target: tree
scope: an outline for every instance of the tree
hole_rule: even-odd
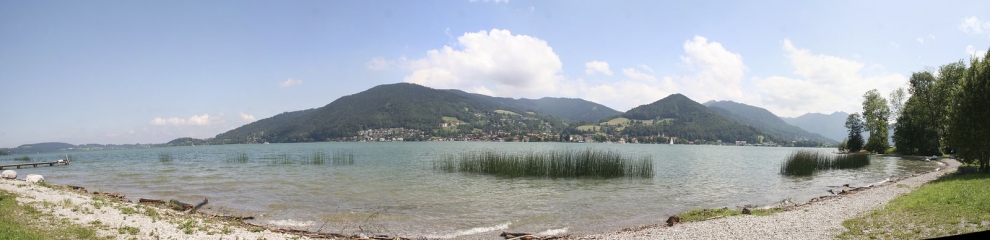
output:
[[[889,97],[890,111],[891,109],[890,119],[897,119],[900,115],[904,107],[905,101],[905,91],[903,87],[899,87],[891,92]]]
[[[876,89],[874,89],[867,92],[863,95],[864,99],[863,106],[864,113],[862,114],[866,129],[870,134],[866,144],[865,149],[873,152],[884,153],[889,146],[888,138],[888,121],[890,113],[890,109],[887,105],[887,101],[882,97]]]
[[[964,163],[977,163],[982,171],[986,172],[990,171],[990,139],[988,135],[990,131],[990,110],[987,106],[990,101],[990,60],[990,51],[981,59],[977,57],[971,59],[970,67],[966,70],[952,103],[949,128],[951,133],[949,134],[951,146],[958,151],[958,158]]]
[[[853,113],[848,116],[845,125],[846,128],[849,129],[849,133],[848,137],[846,141],[846,149],[848,149],[852,152],[858,152],[863,149],[864,142],[863,138],[862,133],[864,126],[863,120],[861,118],[859,113]]]
[[[927,122],[927,113],[923,107],[920,98],[915,97],[911,97],[906,103],[894,126],[893,140],[899,153],[913,155],[935,155],[939,154],[939,145],[938,136],[935,130],[935,127]]]

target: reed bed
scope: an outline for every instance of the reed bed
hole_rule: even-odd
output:
[[[353,165],[355,162],[355,158],[353,152],[349,151],[334,151],[330,152],[318,151],[308,155],[291,155],[288,153],[281,153],[277,155],[268,157],[259,158],[266,161],[271,165],[303,164],[316,165],[323,165],[327,164],[338,165]],[[237,157],[237,159],[247,159],[246,153]],[[239,163],[243,163],[248,162],[245,160],[243,161],[233,161]],[[228,162],[232,162],[230,159]]]
[[[249,159],[248,155],[245,153],[237,153],[239,154],[232,155],[228,155],[226,159],[225,158],[225,163],[246,163],[250,160]]]
[[[14,160],[19,161],[29,161],[32,159],[28,156],[22,156],[24,157],[20,157],[14,158]]]
[[[506,177],[578,178],[586,177],[599,178],[612,178],[627,177],[652,178],[654,174],[652,159],[648,157],[630,158],[610,150],[596,150],[589,149],[581,151],[564,151],[532,152],[525,154],[512,154],[490,150],[445,156],[433,162],[433,168],[440,171],[451,172],[462,172],[484,174]]]
[[[839,155],[817,151],[803,150],[798,150],[790,155],[786,161],[781,165],[780,170],[781,174],[791,176],[808,176],[817,171],[823,170],[842,169],[851,169],[864,167],[870,165],[870,158],[868,154],[859,153]]]
[[[164,163],[168,163],[173,161],[174,157],[170,154],[166,153],[159,153],[158,157],[160,162]]]

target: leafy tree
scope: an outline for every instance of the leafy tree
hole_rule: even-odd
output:
[[[904,108],[894,125],[894,132],[893,139],[897,147],[898,152],[902,154],[917,155],[935,155],[939,154],[938,146],[939,148],[938,136],[933,125],[929,124],[927,114],[921,102],[921,98],[911,97],[905,104]]]
[[[897,119],[903,110],[906,99],[905,98],[905,91],[903,87],[899,87],[890,93],[889,100],[890,115],[890,119]]]
[[[845,125],[849,132],[848,137],[846,141],[846,149],[850,149],[850,152],[858,152],[863,149],[864,143],[862,133],[864,126],[863,121],[859,113],[853,113],[848,116]]]
[[[880,153],[884,153],[889,146],[888,137],[888,122],[890,110],[885,99],[879,93],[875,88],[867,92],[863,95],[864,99],[863,106],[864,113],[862,114],[866,130],[871,133],[865,147],[866,150]]]
[[[988,105],[990,101],[990,60],[990,52],[981,59],[978,57],[971,59],[970,67],[966,70],[954,99],[951,110],[950,139],[951,146],[958,150],[958,156],[964,163],[977,163],[982,171],[986,172],[990,171],[990,137],[990,109]]]

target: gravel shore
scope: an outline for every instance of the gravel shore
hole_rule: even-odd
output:
[[[842,225],[843,221],[882,207],[888,202],[900,195],[911,191],[921,185],[927,183],[948,172],[954,171],[961,164],[957,161],[947,158],[939,171],[926,173],[894,182],[887,182],[876,187],[837,196],[795,207],[787,211],[768,216],[738,216],[678,224],[672,227],[662,226],[667,216],[656,220],[659,226],[642,228],[638,230],[587,236],[583,239],[829,239],[847,230]]]
[[[20,195],[16,200],[23,204],[28,204],[44,213],[59,217],[80,225],[95,228],[98,235],[119,239],[232,239],[236,238],[243,239],[308,239],[299,236],[258,229],[251,230],[235,222],[212,219],[160,207],[111,200],[104,197],[94,197],[94,195],[57,187],[52,188],[19,180],[1,179],[0,189]]]

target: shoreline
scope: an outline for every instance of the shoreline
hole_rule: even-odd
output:
[[[118,228],[135,227],[142,230],[138,238],[150,237],[183,239],[188,238],[212,238],[231,236],[250,238],[283,239],[311,238],[356,239],[363,237],[395,240],[397,236],[366,236],[362,235],[346,236],[341,234],[316,232],[256,224],[246,221],[251,219],[221,214],[211,210],[207,213],[198,212],[194,214],[170,209],[165,205],[151,205],[129,201],[119,194],[90,192],[71,185],[59,186],[47,184],[31,184],[24,181],[3,179],[0,183],[0,189],[19,195],[16,201],[36,208],[43,213],[70,220],[75,223],[95,229],[99,235],[126,239],[135,236],[117,233]],[[885,181],[868,187],[849,187],[847,193],[817,197],[808,202],[773,208],[781,211],[768,216],[717,216],[695,221],[680,223],[672,227],[664,226],[668,216],[659,216],[652,225],[625,228],[617,232],[595,233],[584,236],[540,236],[549,239],[555,238],[568,239],[626,239],[649,238],[680,238],[687,239],[750,236],[745,238],[787,238],[791,236],[815,236],[819,238],[834,236],[842,232],[827,231],[822,235],[820,230],[800,232],[802,218],[789,217],[797,211],[828,214],[829,219],[818,221],[812,225],[825,226],[817,222],[831,223],[832,228],[845,229],[840,225],[843,221],[885,204],[898,195],[912,190],[957,167],[959,163],[954,160],[943,159],[941,169]],[[830,210],[846,210],[848,204],[855,209],[861,209],[864,204],[869,206],[864,210],[859,210],[851,215],[846,212],[836,215],[818,210],[822,208]],[[770,232],[784,235],[767,235],[767,230],[760,230],[759,226],[782,221],[790,221],[783,227],[772,226]],[[901,190],[895,195],[883,194],[879,202],[872,197],[880,189]],[[744,222],[758,228],[746,232],[747,226],[732,222]],[[145,216],[149,209],[154,209],[156,216]],[[492,239],[498,238],[497,232],[491,232]],[[765,206],[752,209],[769,209]],[[906,190],[899,185],[909,185]],[[103,225],[93,225],[94,220]],[[866,204],[861,199],[871,200]],[[699,224],[706,227],[691,227]],[[135,208],[139,214],[134,213]]]
[[[938,161],[946,165],[936,170],[882,182],[874,186],[860,187],[837,194],[814,198],[808,202],[795,204],[780,208],[783,212],[763,216],[749,215],[741,215],[709,218],[703,220],[679,223],[672,226],[666,226],[665,219],[657,219],[657,224],[624,229],[616,232],[588,235],[579,239],[793,239],[797,238],[808,239],[820,239],[833,238],[846,230],[842,222],[882,207],[898,196],[912,191],[922,185],[937,179],[943,175],[956,170],[962,164],[954,159],[943,159]]]

